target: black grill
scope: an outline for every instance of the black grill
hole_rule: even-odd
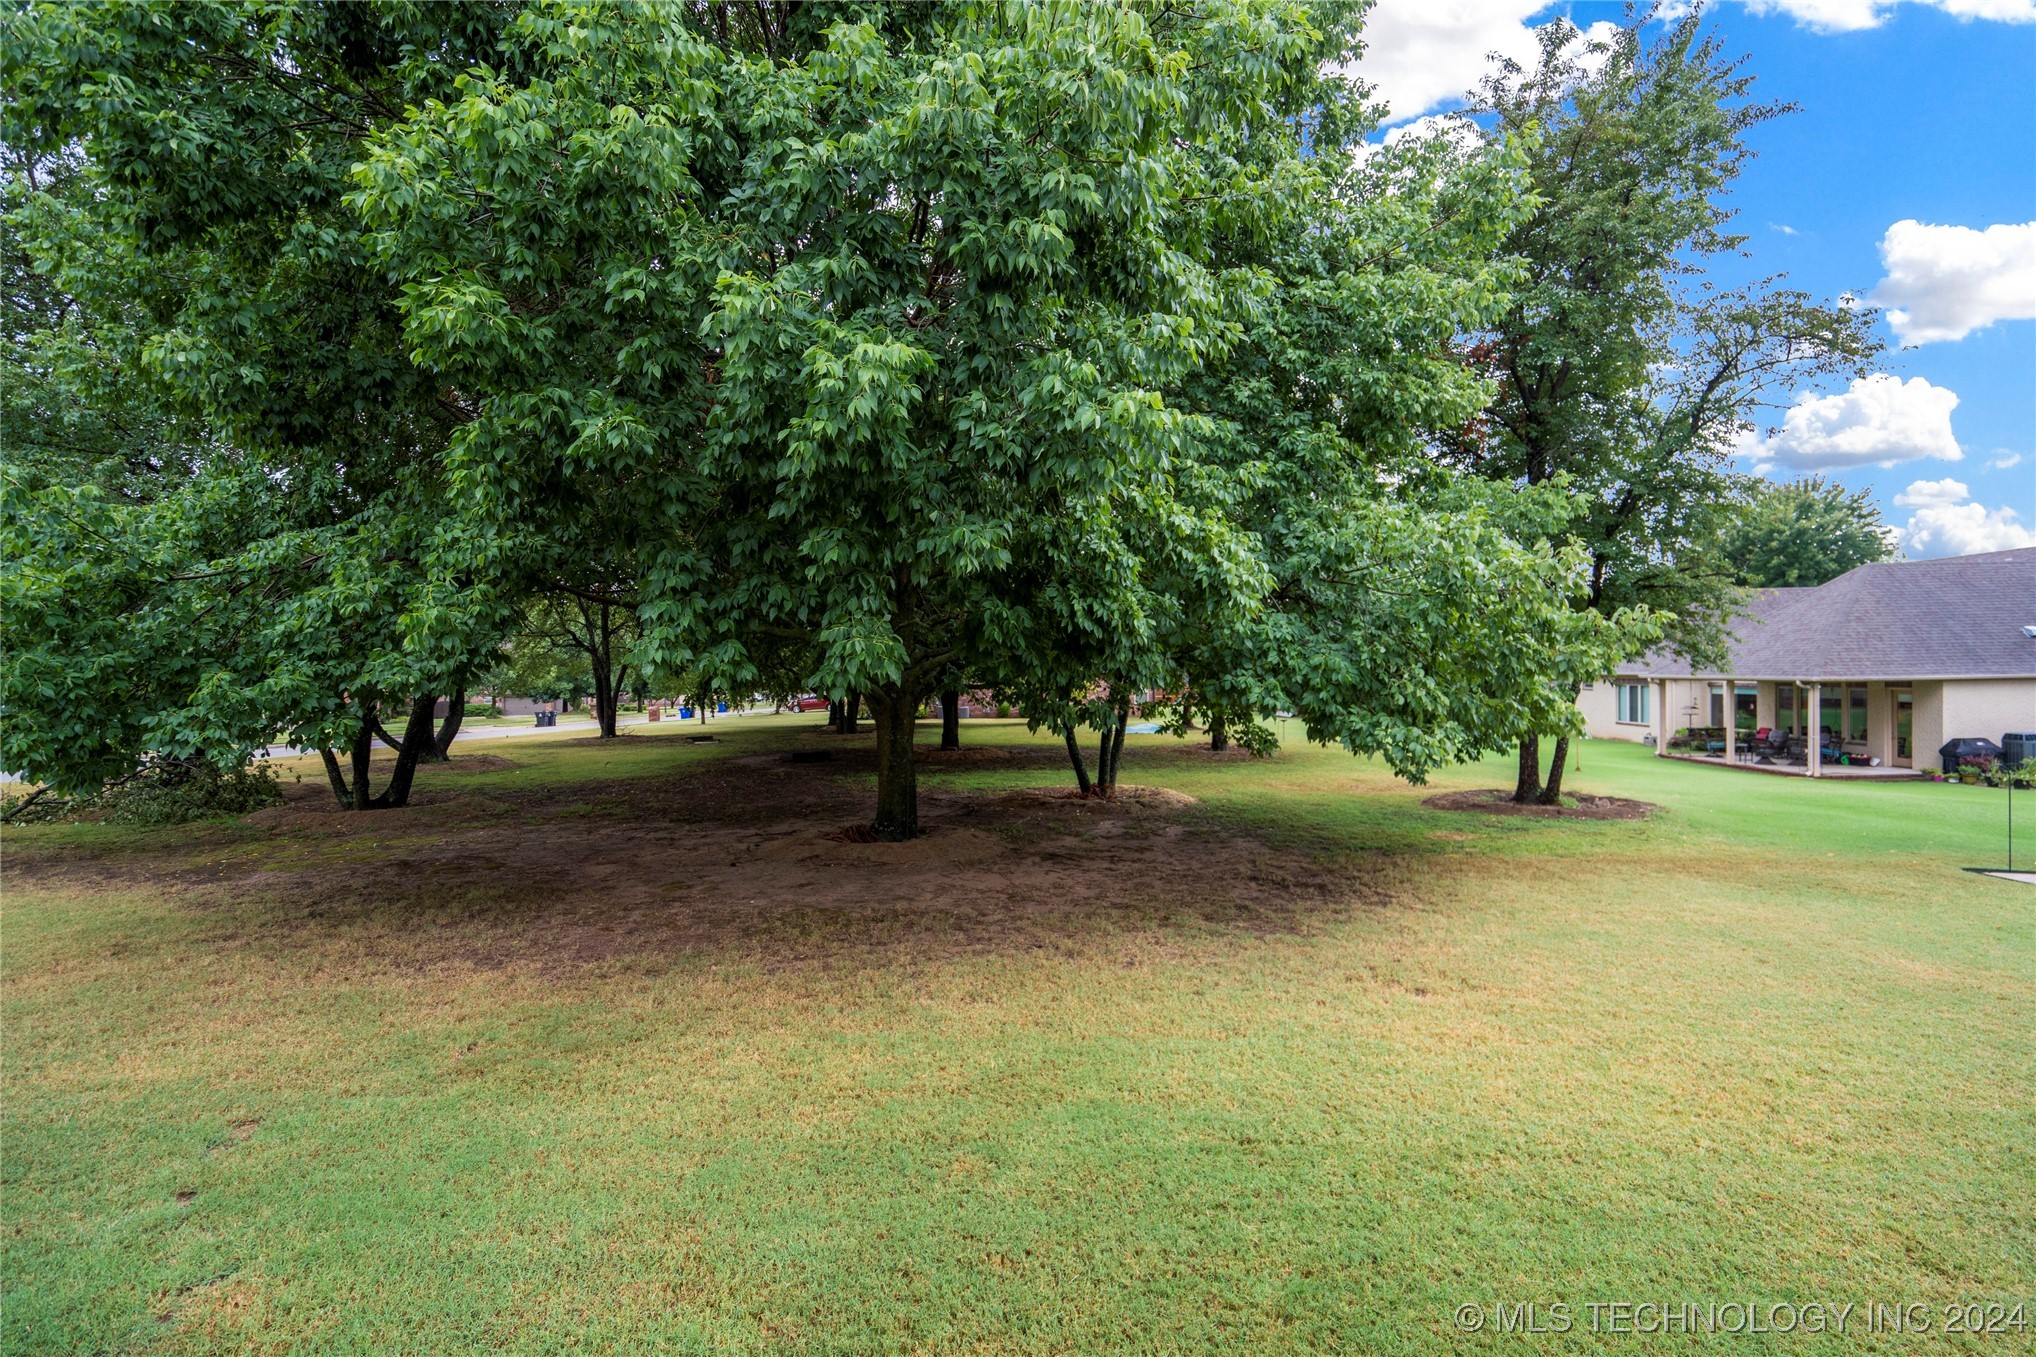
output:
[[[1948,741],[1940,747],[1939,752],[1942,759],[1942,770],[1947,774],[1958,774],[1961,770],[1961,759],[1982,756],[1999,761],[2003,750],[1991,740],[1981,737],[1960,737]]]

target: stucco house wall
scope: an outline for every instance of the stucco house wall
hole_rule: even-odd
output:
[[[1626,738],[1616,721],[1616,689],[1610,681],[1601,681],[1593,684],[1586,684],[1578,694],[1577,704],[1584,723],[1584,731],[1590,738]]]
[[[1912,685],[1914,695],[1913,736],[1911,766],[1920,769],[1935,767],[1939,761],[1937,751],[1945,739],[1943,693],[1946,685],[1942,682],[1919,681]]]
[[[1941,737],[1929,747],[1932,752],[1947,739],[1979,736],[1999,742],[2006,732],[2036,732],[2036,679],[1951,680],[1942,684]]]

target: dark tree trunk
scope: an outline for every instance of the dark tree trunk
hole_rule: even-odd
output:
[[[339,807],[342,811],[352,809],[352,795],[338,759],[334,751],[328,748],[321,748],[320,752],[330,785]]]
[[[1527,735],[1519,742],[1516,786],[1512,801],[1522,804],[1532,804],[1538,800],[1541,790],[1539,767],[1539,744],[1538,735]]]
[[[838,700],[829,700],[827,723],[829,728],[838,732],[842,726],[845,709],[845,703]]]
[[[1073,722],[1071,720],[1064,734],[1067,753],[1075,773],[1080,795],[1086,798],[1095,793],[1089,776]]]
[[[1130,697],[1125,697],[1120,702],[1115,715],[1114,732],[1111,745],[1109,781],[1109,794],[1114,796],[1118,786],[1122,752],[1132,706]]]
[[[1539,796],[1540,805],[1561,805],[1562,785],[1571,737],[1564,735],[1556,739],[1547,780]]]
[[[1094,791],[1097,796],[1107,798],[1114,792],[1114,782],[1110,761],[1114,716],[1114,711],[1105,718],[1098,737],[1098,763]]]
[[[1228,750],[1230,746],[1226,719],[1221,713],[1212,713],[1210,719],[1210,749],[1214,752],[1220,753]]]
[[[854,735],[859,734],[859,721],[862,703],[862,694],[852,691],[839,706],[835,729],[837,734]],[[873,698],[873,710],[876,702]]]
[[[877,813],[872,828],[878,839],[895,842],[916,838],[919,833],[916,794],[915,738],[916,722],[923,699],[903,686],[871,693],[871,705],[876,727],[877,749]]]
[[[382,794],[374,798],[371,803],[375,808],[398,808],[406,806],[417,766],[425,751],[434,747],[434,719],[435,695],[424,695],[413,702],[403,739],[389,783]]]
[[[466,691],[462,687],[448,698],[448,712],[433,741],[434,761],[444,762],[449,760],[449,751],[463,723],[466,700]]]
[[[351,752],[353,783],[351,798],[351,808],[356,811],[365,811],[373,808],[369,794],[370,784],[370,769],[375,728],[379,724],[373,705],[362,703],[362,714]]]
[[[942,712],[939,750],[946,751],[958,751],[961,747],[959,737],[959,692],[952,690],[941,692],[940,703]]]
[[[597,651],[591,657],[595,691],[593,695],[600,739],[616,737],[616,708],[613,671],[605,653]]]
[[[1109,711],[1099,737],[1099,764],[1095,790],[1097,795],[1104,797],[1114,796],[1117,786],[1117,775],[1131,703],[1128,696],[1116,701]]]

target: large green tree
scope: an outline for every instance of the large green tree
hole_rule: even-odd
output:
[[[279,736],[324,747],[341,798],[360,808],[403,803],[414,756],[433,742],[406,736],[393,783],[376,795],[366,785],[371,738],[384,710],[408,709],[405,731],[428,730],[432,694],[450,692],[495,635],[442,605],[475,576],[432,576],[423,565],[445,527],[447,439],[467,417],[459,393],[410,362],[392,287],[370,257],[344,194],[367,135],[492,51],[505,9],[487,4],[264,4],[251,1],[158,7],[121,4],[32,5],[0,24],[0,82],[8,91],[0,133],[28,191],[9,216],[34,273],[67,302],[66,325],[119,357],[115,394],[70,380],[80,408],[106,428],[145,399],[188,430],[178,455],[150,468],[131,459],[121,495],[84,467],[60,472],[54,447],[30,448],[43,469],[34,493],[11,498],[4,530],[9,534],[5,763],[29,776],[62,784],[89,782],[150,751],[228,757]],[[75,165],[75,193],[35,185],[30,170]],[[351,751],[354,783],[343,785],[333,748]],[[44,385],[79,367],[36,369]]]
[[[1587,553],[1588,575],[1579,605],[1610,616],[1639,603],[1664,616],[1668,644],[1693,657],[1714,653],[1736,600],[1730,569],[1717,552],[1721,519],[1731,498],[1730,447],[1754,410],[1815,375],[1860,372],[1875,350],[1868,314],[1771,285],[1720,294],[1700,278],[1705,259],[1743,249],[1724,198],[1750,153],[1748,134],[1787,108],[1751,100],[1752,79],[1693,10],[1648,38],[1653,10],[1638,11],[1608,39],[1586,41],[1563,20],[1544,28],[1540,58],[1531,70],[1503,61],[1481,88],[1487,137],[1524,142],[1538,206],[1506,239],[1524,272],[1503,315],[1467,340],[1469,362],[1495,381],[1496,395],[1484,415],[1443,445],[1447,459],[1501,483],[1561,487],[1575,507],[1562,538]],[[1540,771],[1538,732],[1520,740],[1516,800],[1558,799],[1568,737],[1558,738],[1545,784]]]
[[[1254,710],[1300,709],[1316,737],[1381,751],[1414,776],[1534,720],[1563,721],[1548,684],[1610,630],[1568,607],[1583,558],[1523,542],[1486,499],[1405,461],[1425,425],[1466,418],[1478,388],[1440,360],[1450,332],[1486,314],[1499,291],[1487,257],[1513,190],[1488,166],[1458,193],[1431,164],[1410,193],[1392,174],[1359,172],[1362,91],[1328,74],[1353,51],[1359,7],[1206,0],[1154,10],[1124,5],[549,7],[526,11],[508,30],[503,57],[376,137],[356,195],[384,266],[403,281],[407,335],[420,360],[473,400],[451,454],[465,499],[457,548],[505,555],[585,519],[584,483],[630,487],[645,662],[749,687],[765,653],[810,655],[812,682],[839,697],[867,694],[878,726],[878,833],[916,832],[912,728],[928,691],[958,666],[994,677],[1057,725],[1100,727],[1113,764],[1131,691],[1174,681],[1186,656]],[[1307,347],[1235,403],[1209,378],[1234,352]]]
[[[1739,585],[1755,588],[1818,586],[1860,565],[1892,559],[1894,554],[1893,535],[1868,490],[1850,491],[1817,475],[1780,483],[1748,477],[1728,512],[1720,550]]]
[[[568,469],[641,486],[645,515],[639,550],[646,657],[664,668],[708,667],[730,689],[750,683],[765,639],[811,644],[821,688],[867,695],[878,727],[878,833],[917,832],[912,730],[930,683],[972,653],[1041,649],[1049,593],[1077,594],[1099,631],[1137,633],[1134,530],[1165,533],[1242,567],[1225,523],[1171,516],[1170,464],[1192,432],[1159,393],[1223,343],[1225,301],[1250,281],[1223,277],[1172,239],[1184,200],[1213,190],[1190,147],[1213,126],[1277,122],[1270,95],[1312,74],[1328,51],[1305,5],[1212,3],[1154,18],[1126,6],[964,4],[832,10],[759,5],[756,26],[723,25],[723,11],[597,6],[531,12],[511,28],[512,67],[479,71],[382,138],[361,172],[359,203],[380,230],[381,260],[404,279],[410,339],[427,361],[478,400],[456,443],[479,536],[545,532],[577,512]]]

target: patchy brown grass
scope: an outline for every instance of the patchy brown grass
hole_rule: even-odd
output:
[[[341,812],[320,783],[290,784],[287,803],[243,817],[235,828],[260,833],[244,850],[30,858],[12,868],[21,886],[96,889],[142,882],[174,892],[193,910],[259,909],[265,940],[311,945],[340,936],[387,944],[390,960],[416,965],[533,966],[549,972],[613,960],[730,951],[772,966],[864,956],[873,949],[930,948],[941,954],[1057,948],[1075,936],[1173,923],[1268,933],[1307,930],[1310,918],[1387,897],[1351,872],[1192,817],[1197,798],[1165,788],[1123,785],[1114,799],[1081,798],[1064,785],[1001,791],[922,788],[922,837],[907,843],[876,842],[856,816],[867,813],[870,752],[843,742],[826,764],[790,764],[771,754],[712,761],[682,775],[475,792],[435,778],[403,810]],[[983,767],[1022,763],[1007,750],[963,751]]]

